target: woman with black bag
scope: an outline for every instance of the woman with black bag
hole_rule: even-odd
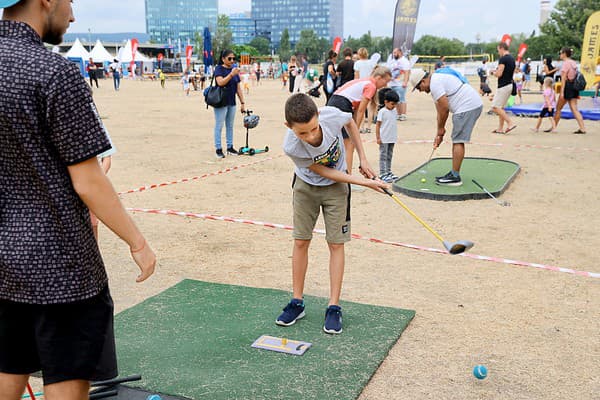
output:
[[[239,69],[235,63],[235,56],[232,50],[226,49],[222,53],[218,64],[214,71],[214,75],[217,85],[225,89],[225,105],[221,107],[214,107],[215,122],[214,135],[214,141],[217,158],[225,158],[221,143],[221,133],[224,123],[226,128],[226,133],[227,155],[234,155],[238,154],[233,145],[233,129],[236,111],[236,94],[239,99],[241,106],[241,112],[245,113],[245,106],[242,88],[240,84]]]

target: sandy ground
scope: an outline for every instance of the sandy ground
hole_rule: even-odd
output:
[[[600,279],[439,254],[354,240],[347,247],[347,262],[343,298],[347,300],[416,310],[416,316],[362,393],[361,399],[600,399]],[[126,207],[166,209],[243,218],[291,225],[291,192],[292,162],[282,154],[283,106],[288,94],[276,80],[251,88],[246,104],[262,118],[258,127],[250,132],[250,144],[255,147],[269,145],[271,152],[251,157],[228,157],[220,162],[214,157],[212,109],[207,110],[199,91],[186,97],[177,83],[170,80],[162,91],[158,82],[124,81],[120,92],[113,91],[111,82],[103,80],[94,98],[118,151],[109,175],[118,191],[200,175],[272,157],[268,161],[204,179],[121,196]],[[466,155],[508,159],[519,163],[523,170],[502,197],[513,204],[503,208],[491,200],[444,202],[401,197],[407,205],[450,240],[468,239],[477,243],[470,253],[559,266],[584,271],[599,272],[596,227],[600,225],[598,179],[600,155],[600,123],[586,121],[588,135],[572,135],[577,123],[571,120],[562,121],[557,134],[531,133],[535,119],[514,118],[519,127],[508,136],[492,134],[498,118],[482,114]],[[145,283],[135,284],[136,269],[124,244],[102,226],[101,247],[109,274],[117,312],[126,309],[186,278],[248,286],[291,290],[291,234],[287,231],[236,223],[137,213],[133,216],[157,253],[160,262],[155,276]],[[368,191],[353,193],[353,232],[369,237],[439,248],[441,244],[387,196]],[[431,139],[435,131],[435,112],[431,96],[415,92],[409,95],[409,121],[399,123],[400,141]],[[328,296],[327,247],[323,237],[317,236],[311,251],[306,290],[311,295]],[[432,144],[397,144],[392,171],[401,176],[427,160]],[[489,368],[489,378],[477,381],[470,371],[478,363]],[[373,167],[378,168],[378,147],[372,142],[364,146]],[[243,145],[245,131],[240,117],[236,117],[235,147]],[[443,144],[436,156],[450,156],[450,145]],[[525,102],[540,102],[541,95],[524,95]],[[529,149],[526,144],[551,147]],[[371,141],[374,133],[362,136]]]

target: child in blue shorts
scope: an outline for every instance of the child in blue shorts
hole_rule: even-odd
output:
[[[297,320],[305,316],[305,307],[303,299],[305,277],[308,265],[308,251],[316,221],[322,208],[326,230],[326,234],[330,255],[329,265],[330,273],[330,297],[323,328],[326,333],[337,334],[342,333],[342,313],[339,304],[345,263],[344,244],[350,240],[350,193],[349,184],[362,185],[383,193],[382,188],[389,188],[387,184],[379,180],[370,179],[376,176],[366,159],[359,132],[351,113],[347,113],[333,107],[324,107],[319,110],[308,95],[299,93],[291,96],[287,101],[285,107],[285,116],[288,129],[283,146],[284,152],[291,158],[295,165],[295,173],[293,183],[293,202],[294,244],[292,258],[293,282],[293,297],[275,323],[282,326],[292,326]],[[356,147],[360,162],[359,169],[364,176],[347,174],[342,127],[345,127]]]

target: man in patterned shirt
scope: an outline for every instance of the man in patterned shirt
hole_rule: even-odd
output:
[[[60,56],[45,49],[43,42],[59,44],[70,23],[74,21],[70,0],[0,0],[3,16],[0,22],[0,163],[0,400],[20,400],[30,373],[42,370],[45,398],[49,400],[82,400],[88,398],[89,381],[114,378],[117,374],[113,326],[113,308],[106,272],[92,232],[88,208],[130,246],[131,254],[141,271],[136,281],[141,282],[153,273],[156,260],[154,253],[121,204],[114,190],[99,166],[95,156],[109,149],[110,145],[85,81],[76,66]]]

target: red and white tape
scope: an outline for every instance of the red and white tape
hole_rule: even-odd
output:
[[[189,178],[184,178],[179,180],[149,185],[117,193],[119,195],[128,194],[145,191],[162,187],[182,183],[189,182],[206,178],[211,176],[215,176],[220,175],[251,166],[266,162],[283,156],[281,153],[280,155],[269,157],[253,162],[239,165],[232,167],[227,168],[222,170],[193,177]]]
[[[600,152],[599,149],[570,147],[550,146],[531,144],[516,144],[494,143],[487,143],[469,142],[468,144],[472,145],[494,147],[504,147],[527,148],[535,149],[552,150],[578,151],[587,152]],[[426,144],[433,143],[433,140],[409,140],[397,142],[403,144]]]
[[[246,224],[291,231],[294,226],[231,217],[208,214],[194,213],[170,210],[135,208],[127,208],[128,211],[133,212],[179,216],[186,217]],[[581,271],[567,268],[502,258],[463,253],[458,256],[460,256],[473,259],[505,264],[535,268],[550,271],[572,274],[584,277],[593,278],[600,278],[600,273]],[[447,251],[439,249],[373,238],[363,236],[359,234],[352,234],[352,238],[371,242],[389,245],[442,254],[448,254]],[[318,234],[325,234],[325,230],[315,229],[314,232]]]

